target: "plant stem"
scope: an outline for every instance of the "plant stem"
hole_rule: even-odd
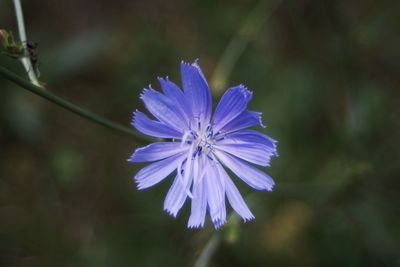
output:
[[[26,71],[28,75],[30,81],[35,85],[39,87],[42,87],[39,82],[37,77],[28,52],[27,51],[27,39],[23,14],[22,8],[20,0],[13,0],[16,16],[18,28],[20,42],[21,42],[24,48],[25,53],[24,54],[20,59],[20,60]]]
[[[213,255],[216,251],[220,244],[222,240],[221,232],[216,232],[210,239],[207,243],[205,247],[203,249],[200,255],[196,261],[194,265],[194,267],[207,267],[210,260]]]
[[[244,52],[248,45],[259,37],[259,33],[264,25],[265,22],[277,8],[282,0],[278,0],[268,1],[268,5],[265,1],[261,0],[246,17],[240,26],[236,34],[232,37],[219,60],[212,77],[211,76],[210,84],[214,90],[220,93],[224,90],[232,72],[240,57]]]
[[[26,80],[21,78],[17,75],[0,65],[0,76],[1,76],[25,89],[46,99],[61,107],[70,111],[78,115],[91,121],[106,127],[117,131],[127,135],[135,137],[135,140],[142,142],[150,142],[155,141],[129,128],[111,121],[99,116],[76,105],[58,96],[31,83]]]

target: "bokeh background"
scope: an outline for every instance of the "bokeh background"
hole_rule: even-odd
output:
[[[219,233],[221,240],[209,262],[209,266],[400,266],[400,203],[399,199],[400,149],[400,28],[399,1],[346,0],[334,1],[305,0],[227,1],[165,1],[159,0],[137,1],[22,1],[29,40],[38,43],[40,77],[50,91],[116,122],[129,126],[132,111],[143,108],[138,94],[150,83],[157,88],[156,76],[166,76],[180,83],[179,61],[198,59],[211,85],[214,98],[218,99],[227,87],[243,83],[254,91],[254,99],[250,105],[252,109],[262,111],[267,128],[263,131],[279,141],[279,156],[266,171],[275,178],[277,185],[273,193],[254,192],[236,180],[256,216],[256,221],[244,224],[234,218]],[[150,190],[137,192],[132,179],[140,166],[128,164],[126,160],[134,149],[142,145],[133,139],[87,121],[1,78],[0,80],[0,266],[193,266],[215,231],[210,223],[202,230],[186,230],[189,208],[187,204],[176,221],[162,211],[162,204],[171,179]],[[0,28],[17,32],[12,0],[1,0],[0,5]],[[0,64],[26,77],[18,61],[0,54]]]

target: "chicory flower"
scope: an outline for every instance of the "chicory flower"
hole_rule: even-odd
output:
[[[230,88],[224,93],[212,116],[212,98],[210,89],[197,61],[192,64],[181,62],[181,74],[183,91],[174,83],[168,79],[158,78],[163,92],[156,91],[150,87],[144,90],[141,97],[147,109],[154,118],[150,118],[140,111],[135,111],[132,123],[133,127],[144,134],[167,140],[160,142],[156,142],[136,150],[130,158],[129,162],[153,162],[136,173],[135,179],[138,189],[146,189],[162,181],[173,172],[175,177],[164,202],[164,210],[175,218],[187,199],[191,199],[191,212],[188,223],[189,228],[203,227],[207,211],[215,227],[218,228],[226,222],[226,198],[234,210],[246,221],[255,219],[226,170],[230,169],[235,175],[254,189],[271,191],[274,186],[274,181],[270,176],[248,163],[263,166],[268,166],[272,157],[277,155],[276,141],[260,132],[247,128],[258,125],[264,127],[261,120],[261,113],[246,109],[252,98],[252,93],[243,85],[238,85]]]

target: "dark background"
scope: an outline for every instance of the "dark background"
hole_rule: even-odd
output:
[[[263,131],[279,141],[279,156],[266,171],[274,177],[277,185],[273,193],[257,192],[240,183],[241,191],[248,199],[257,220],[245,224],[232,222],[221,230],[223,240],[208,266],[399,266],[400,228],[399,176],[400,172],[400,33],[399,1],[346,0],[336,1],[303,0],[233,1],[200,0],[196,1],[46,1],[22,1],[29,40],[39,43],[39,66],[42,80],[50,91],[114,121],[129,126],[132,111],[143,106],[139,101],[139,93],[150,83],[157,88],[156,76],[168,76],[180,84],[179,64],[181,60],[191,61],[198,58],[211,86],[214,98],[218,99],[227,87],[243,83],[255,92],[250,108],[263,112],[266,127]],[[172,179],[146,191],[136,191],[132,178],[140,166],[125,162],[135,148],[142,145],[135,140],[85,120],[1,78],[0,80],[0,266],[191,266],[215,231],[209,221],[203,230],[187,230],[188,204],[176,220],[162,211],[162,203]],[[17,32],[12,1],[0,1],[0,28]],[[1,54],[0,64],[26,77],[22,64]]]

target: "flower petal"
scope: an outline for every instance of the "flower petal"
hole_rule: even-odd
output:
[[[193,163],[195,160],[193,157],[193,155],[194,143],[192,143],[187,154],[185,162],[185,166],[183,170],[183,176],[181,176],[182,180],[181,179],[182,184],[184,187],[189,196],[192,197],[192,193],[190,191],[190,187],[192,183],[194,175],[193,172]]]
[[[135,178],[139,190],[147,188],[152,186],[158,183],[168,176],[169,174],[173,172],[186,156],[186,153],[181,153],[176,155],[175,155],[165,159],[158,161],[147,166],[142,169],[136,174]]]
[[[182,207],[187,197],[186,191],[180,180],[180,174],[178,174],[175,178],[173,183],[168,192],[166,198],[164,202],[164,210],[174,217],[176,217],[179,211]]]
[[[204,178],[204,182],[206,187],[208,208],[210,212],[210,217],[216,229],[223,225],[226,221],[225,191],[225,185],[224,181],[220,176],[216,166],[215,160],[208,159],[207,166],[206,165],[207,170],[208,170]]]
[[[128,161],[133,162],[142,162],[155,161],[163,159],[180,153],[189,149],[187,146],[181,146],[181,142],[157,142],[151,144],[147,146],[136,149],[134,153]]]
[[[242,160],[234,156],[228,154],[224,152],[215,150],[214,153],[226,167],[230,169],[241,179],[250,186],[256,189],[261,190],[265,190],[272,191],[275,184],[272,178],[263,172],[252,166],[246,163]]]
[[[211,92],[204,76],[196,60],[193,64],[189,64],[181,61],[181,75],[184,93],[187,98],[189,103],[192,108],[192,113],[194,117],[199,118],[200,122],[201,122],[207,125],[211,116],[212,104]]]
[[[218,168],[219,174],[221,178],[225,181],[225,185],[226,195],[230,204],[235,211],[245,220],[243,221],[248,221],[253,219],[255,218],[245,202],[237,188],[229,176],[221,165],[219,165]]]
[[[233,120],[244,111],[246,110],[248,102],[252,99],[252,92],[248,90],[244,85],[240,85],[228,89],[222,97],[220,101],[215,110],[213,118],[213,124],[214,132],[217,132],[227,124]]]
[[[266,146],[254,143],[246,144],[221,144],[217,143],[219,144],[214,146],[215,148],[228,153],[242,159],[255,164],[263,166],[269,166],[272,154]]]
[[[268,148],[270,152],[274,154],[275,155],[277,155],[277,152],[276,147],[277,141],[276,141],[268,136],[254,130],[242,130],[240,131],[239,131],[227,134],[224,139],[219,142],[219,143],[224,144],[260,144]]]
[[[204,222],[207,209],[207,198],[204,183],[205,179],[203,179],[194,187],[193,192],[193,196],[191,204],[191,212],[188,223],[188,228],[197,228],[202,227],[204,226]]]
[[[163,91],[166,96],[175,104],[182,114],[188,125],[190,121],[190,119],[192,116],[192,111],[186,98],[184,94],[178,86],[174,83],[167,79],[159,78],[159,81]]]
[[[143,113],[139,111],[134,112],[132,126],[144,134],[146,134],[154,137],[163,138],[180,138],[182,137],[182,133],[165,125],[165,124],[158,121],[152,120],[149,118]]]
[[[149,111],[151,113],[160,121],[172,128],[182,133],[188,128],[188,124],[185,123],[185,120],[178,108],[173,104],[173,102],[164,95],[159,92],[155,90],[150,88],[151,89],[144,89],[141,95],[141,99],[144,101],[146,107]]]
[[[221,130],[221,132],[226,133],[234,132],[239,130],[257,125],[261,125],[264,129],[265,127],[262,122],[261,118],[261,114],[262,113],[253,111],[245,110],[233,120],[225,125]]]

